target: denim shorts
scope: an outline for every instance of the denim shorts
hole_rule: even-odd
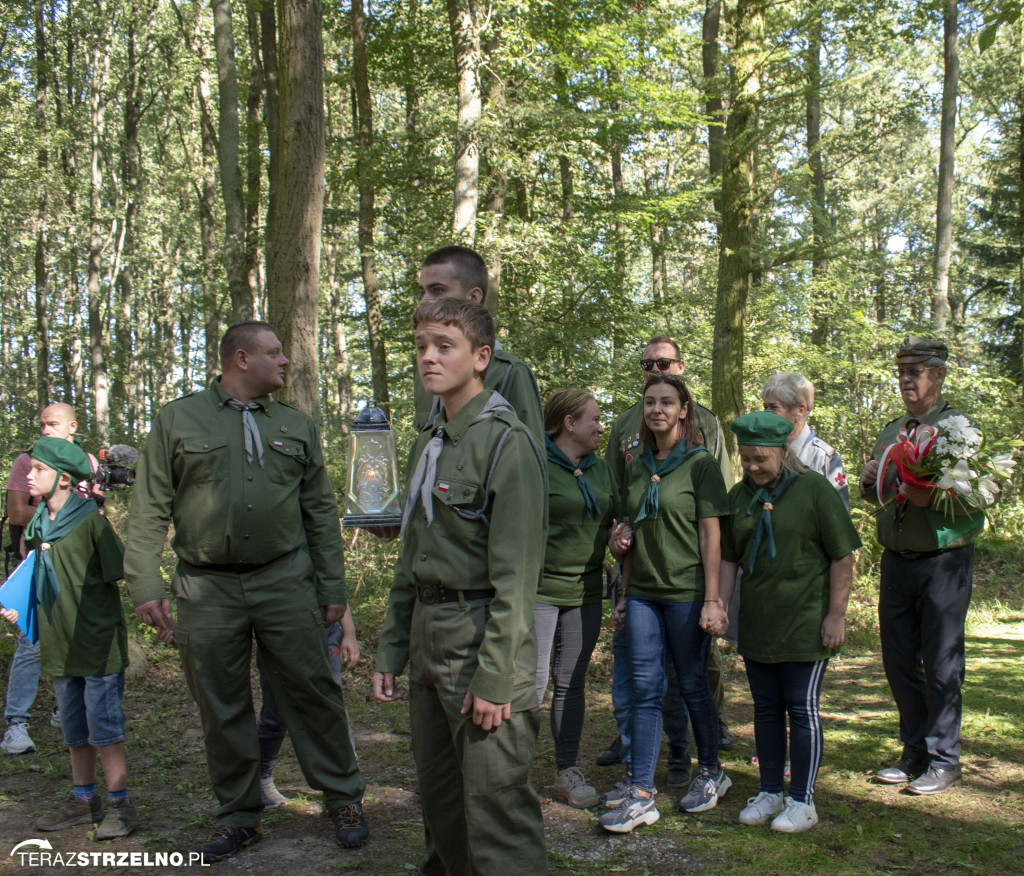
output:
[[[54,689],[59,709],[65,744],[71,749],[89,744],[97,748],[125,741],[124,716],[121,706],[125,683],[124,671],[116,674],[89,677],[67,676],[54,677]]]

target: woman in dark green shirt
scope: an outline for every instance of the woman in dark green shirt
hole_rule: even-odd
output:
[[[819,711],[820,690],[830,654],[844,641],[846,609],[852,581],[853,551],[862,544],[838,493],[824,477],[803,467],[788,444],[792,422],[770,411],[761,411],[740,417],[731,424],[738,441],[743,478],[729,493],[731,517],[722,539],[721,594],[727,605],[740,566],[743,570],[737,647],[743,657],[754,703],[754,724],[761,788],[739,815],[740,822],[751,826],[771,822],[772,830],[794,834],[818,823],[812,792],[822,755],[823,732]],[[788,715],[792,771],[789,796],[783,797]]]
[[[623,597],[615,611],[627,629],[633,696],[631,739],[632,785],[622,805],[598,819],[604,829],[621,833],[658,820],[653,779],[661,739],[662,701],[667,687],[666,658],[671,657],[693,728],[698,757],[698,773],[678,807],[685,812],[698,812],[713,808],[732,783],[721,767],[718,755],[719,723],[706,672],[710,635],[723,633],[726,616],[719,598],[720,533],[719,518],[728,514],[726,490],[719,465],[701,442],[690,393],[681,379],[659,373],[646,383],[643,400],[642,454],[626,465],[624,509],[633,526],[633,545],[623,559]]]
[[[581,389],[560,389],[551,396],[545,406],[545,439],[547,458],[549,525],[542,578],[537,594],[534,616],[538,642],[537,701],[542,701],[551,671],[553,681],[550,719],[556,754],[557,773],[554,796],[579,809],[595,805],[600,797],[576,765],[585,709],[584,678],[601,628],[603,560],[617,502],[609,467],[595,454],[604,430],[599,407],[593,396]]]

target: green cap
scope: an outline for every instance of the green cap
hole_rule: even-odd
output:
[[[915,335],[907,335],[896,354],[896,360],[907,364],[926,363],[932,367],[944,365],[949,357],[948,349],[945,343],[940,340],[920,337]]]
[[[789,420],[771,411],[757,411],[740,417],[732,422],[731,427],[736,437],[738,446],[756,446],[787,447],[789,437],[795,425]]]
[[[63,439],[44,436],[38,439],[30,453],[31,457],[54,469],[59,473],[67,473],[71,478],[73,483],[77,483],[90,477],[92,470],[88,455],[79,447],[70,441]]]

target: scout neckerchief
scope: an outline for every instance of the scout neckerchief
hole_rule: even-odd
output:
[[[767,538],[768,555],[773,559],[776,555],[776,551],[771,520],[771,513],[775,504],[797,478],[796,473],[785,469],[779,480],[771,489],[755,484],[748,474],[743,474],[742,483],[752,495],[746,514],[750,516],[756,503],[762,503],[763,511],[755,529],[749,559],[750,573],[753,573],[757,554],[763,537]]]
[[[245,403],[231,397],[227,402],[228,406],[242,413],[244,444],[248,462],[251,464],[253,460],[253,448],[255,444],[258,454],[259,467],[264,468],[264,452],[259,429],[252,412],[261,409],[261,405],[257,402]]]
[[[422,502],[428,525],[433,522],[433,509],[432,492],[436,476],[437,460],[443,448],[444,438],[444,425],[441,425],[422,451],[408,485],[408,494],[402,517],[401,532],[403,536],[418,499]],[[511,405],[499,394],[491,391],[490,396],[479,414],[471,421],[470,425],[490,417],[500,411],[514,415]]]
[[[659,462],[655,458],[651,449],[645,449],[640,458],[642,463],[652,475],[646,496],[638,514],[634,519],[634,523],[638,523],[646,517],[657,518],[659,509],[659,485],[662,477],[673,471],[693,455],[708,450],[702,445],[688,446],[686,439],[682,439],[673,448],[667,457]]]
[[[545,443],[548,461],[572,473],[584,498],[585,507],[588,518],[592,518],[600,514],[601,510],[596,496],[584,474],[585,470],[597,464],[597,458],[594,452],[590,452],[581,458],[578,465],[574,465],[566,455],[549,436],[545,435]]]
[[[41,604],[48,608],[54,604],[60,592],[59,584],[50,554],[50,550],[55,543],[64,537],[77,525],[79,521],[93,511],[98,510],[97,504],[91,499],[84,498],[75,493],[71,494],[52,522],[46,513],[34,517],[25,533],[26,541],[38,535],[41,540],[34,567],[34,590],[36,598]],[[45,508],[44,502],[41,507]]]

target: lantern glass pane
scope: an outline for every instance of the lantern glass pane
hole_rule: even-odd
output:
[[[399,513],[397,465],[393,431],[388,430],[351,431],[348,437],[348,472],[345,505],[345,515],[388,514]]]

